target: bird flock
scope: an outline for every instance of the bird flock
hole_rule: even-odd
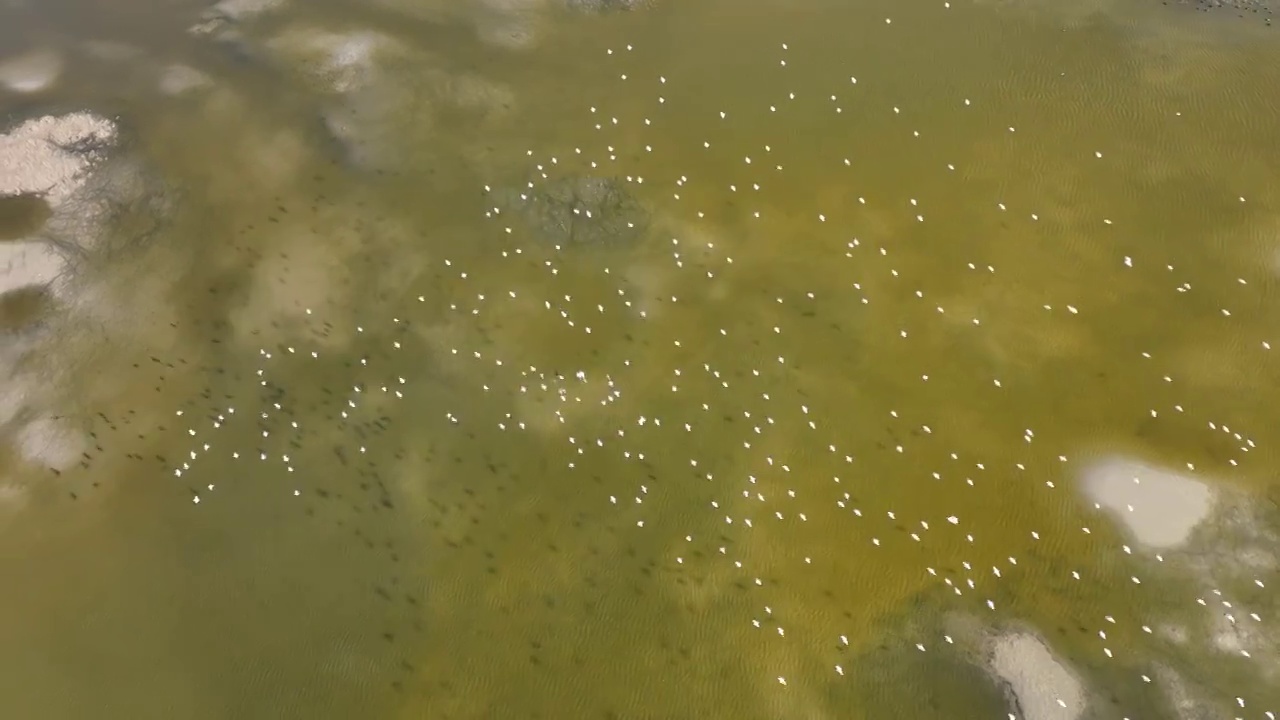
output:
[[[1162,627],[1217,618],[1267,634],[1265,569],[1233,588],[1170,582],[1163,554],[1138,547],[1073,488],[1092,450],[1113,438],[1090,436],[1088,407],[1145,428],[1172,428],[1185,443],[1221,446],[1210,469],[1194,451],[1174,460],[1189,472],[1257,471],[1258,436],[1239,421],[1208,413],[1176,358],[1115,341],[1103,331],[1115,309],[1099,282],[1143,289],[1175,317],[1180,295],[1203,293],[1224,323],[1249,315],[1250,277],[1218,278],[1111,241],[1114,233],[1141,233],[1108,216],[1063,219],[1056,205],[1028,206],[1015,184],[1004,195],[969,171],[964,147],[947,158],[945,121],[911,110],[868,71],[851,70],[827,87],[793,80],[792,46],[778,41],[747,100],[692,88],[632,43],[609,48],[600,59],[617,90],[584,100],[573,143],[527,150],[528,176],[518,195],[530,201],[548,184],[581,177],[617,178],[653,215],[648,235],[624,246],[562,245],[492,197],[502,183],[486,184],[484,220],[475,243],[437,254],[430,286],[413,288],[395,314],[356,327],[351,351],[338,360],[305,343],[260,348],[253,393],[207,417],[183,417],[190,447],[169,471],[191,486],[196,511],[219,501],[222,483],[198,470],[207,454],[242,464],[246,477],[277,477],[281,494],[304,504],[345,476],[315,446],[332,446],[341,466],[372,471],[382,503],[398,492],[376,468],[377,438],[397,424],[409,426],[397,442],[444,443],[469,432],[459,482],[480,471],[482,451],[522,470],[519,491],[548,513],[588,513],[651,556],[665,583],[710,577],[753,608],[731,618],[769,658],[820,656],[830,677],[814,679],[796,662],[763,660],[757,669],[781,693],[856,675],[857,648],[872,642],[901,607],[924,595],[995,627],[1027,621],[1054,643],[1053,622],[1087,665],[1144,685],[1159,676]],[[1000,144],[1033,130],[999,122],[978,97],[956,92],[936,114]],[[1274,718],[1274,698],[1262,687],[1240,686],[1227,699],[1238,717]],[[892,640],[922,654],[963,641],[938,622],[925,631],[903,631]],[[1272,341],[1264,337],[1240,342],[1238,350],[1267,364]],[[1065,244],[1082,221],[1107,249]],[[1235,662],[1276,663],[1246,641],[1234,650]],[[484,512],[492,523],[517,527],[521,519],[492,502]],[[590,224],[611,209],[582,206],[573,221]],[[1113,154],[1094,149],[1079,162],[1108,162]],[[885,157],[901,156],[902,168],[881,169]]]

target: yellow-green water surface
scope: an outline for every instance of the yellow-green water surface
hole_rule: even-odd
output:
[[[87,23],[107,7],[6,10],[40,36],[69,58],[61,80],[42,94],[0,96],[13,119],[82,108],[118,119],[124,156],[162,184],[165,210],[120,213],[33,333],[10,332],[9,386],[27,399],[9,425],[15,439],[32,412],[51,413],[84,437],[83,457],[57,473],[8,448],[0,554],[0,716],[16,718],[762,718],[1004,718],[1010,709],[984,663],[983,638],[1015,627],[1038,632],[1088,688],[1087,718],[1187,717],[1162,673],[1218,717],[1262,718],[1280,709],[1276,539],[1280,233],[1280,44],[1262,18],[1134,2],[669,2],[600,14],[538,3],[326,2],[282,4],[192,35],[204,7],[127,3],[117,27]],[[1131,455],[1210,482],[1237,514],[1210,519],[1192,545],[1162,553],[1140,548],[1077,488],[1091,461]],[[1238,648],[1214,634],[1224,614],[1254,628]],[[163,93],[175,63],[198,72],[203,81]],[[590,178],[610,182],[610,204],[588,207]]]

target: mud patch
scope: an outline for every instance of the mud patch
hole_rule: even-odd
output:
[[[24,330],[37,324],[50,313],[53,307],[53,299],[47,289],[40,287],[24,287],[0,295],[0,335]]]
[[[509,191],[499,197],[500,205],[521,217],[535,237],[548,244],[559,246],[585,246],[630,244],[642,238],[650,224],[650,213],[617,179],[584,176],[560,179],[518,192]]]
[[[33,194],[21,194],[10,196],[0,196],[0,241],[26,238],[39,230],[51,216],[52,211],[45,199]]]

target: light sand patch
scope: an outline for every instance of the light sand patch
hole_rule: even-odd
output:
[[[631,309],[651,319],[661,318],[667,306],[658,299],[672,295],[669,289],[674,279],[674,274],[669,265],[645,260],[637,260],[628,264],[623,271],[626,291],[633,304]]]
[[[1212,645],[1218,650],[1225,653],[1238,655],[1246,651],[1246,640],[1247,631],[1238,624],[1233,613],[1225,611],[1216,611],[1210,629]]]
[[[222,0],[212,6],[208,12],[215,15],[233,20],[240,21],[261,15],[269,11],[275,10],[283,6],[283,0]]]
[[[1215,496],[1213,514],[1203,531],[1197,533],[1196,541],[1181,558],[1182,564],[1208,588],[1215,589],[1224,587],[1252,586],[1275,573],[1280,567],[1280,536],[1271,525],[1272,506],[1267,500],[1252,493],[1220,490]]]
[[[6,134],[0,135],[0,195],[41,194],[54,210],[79,187],[101,148],[116,138],[116,127],[111,121],[89,113],[80,112],[59,116],[46,116],[27,121]]]
[[[400,90],[395,90],[383,84],[376,84],[345,94],[340,102],[324,110],[321,115],[326,128],[342,148],[346,161],[356,168],[380,168],[397,167],[406,160],[405,150],[398,145],[405,140],[396,123],[400,117],[409,116],[419,119],[417,131],[427,131],[433,123],[429,113],[409,112],[402,114],[403,98],[399,96]]]
[[[175,281],[187,266],[176,256],[180,251],[160,244],[151,247],[145,257],[133,257],[130,271],[87,272],[74,275],[74,293],[65,293],[57,297],[60,308],[74,318],[77,329],[89,331],[89,337],[95,337],[99,331],[108,331],[115,343],[161,344],[168,341],[177,333],[176,329],[185,318],[182,307],[169,299]],[[78,360],[93,350],[79,346],[82,338],[62,332],[59,353]]]
[[[425,140],[433,137],[437,106],[446,104],[476,116],[477,121],[499,116],[513,105],[516,97],[510,89],[473,74],[445,72],[431,53],[407,45],[389,35],[366,29],[332,29],[309,24],[289,26],[265,43],[270,55],[324,98],[320,114],[331,138],[342,148],[346,160],[355,167],[384,169],[413,164],[411,152],[426,145]]]
[[[263,190],[289,187],[296,179],[298,171],[309,158],[309,149],[296,130],[289,128],[275,129],[246,138],[244,143],[234,151],[240,164],[252,173],[252,183]],[[245,190],[242,184],[238,190]]]
[[[551,3],[547,0],[480,0],[476,2],[460,3],[447,0],[374,0],[390,11],[423,20],[445,23],[462,22],[471,26],[481,40],[489,44],[509,49],[524,49],[536,44],[542,15]]]
[[[485,44],[512,50],[521,50],[533,47],[536,43],[537,39],[535,18],[524,15],[508,15],[495,13],[493,17],[477,21],[477,35]]]
[[[344,148],[350,162],[357,167],[385,167],[404,162],[405,146],[431,127],[432,112],[420,101],[422,80],[432,64],[430,58],[422,54],[414,56],[400,42],[380,33],[366,30],[332,31],[312,26],[296,26],[287,29],[268,42],[267,47],[282,63],[327,97],[322,118],[332,137]],[[385,69],[394,64],[409,74],[399,77]]]
[[[17,434],[15,442],[23,458],[29,462],[48,468],[63,471],[75,465],[88,445],[83,433],[73,428],[63,419],[43,417],[26,424]]]
[[[1074,720],[1082,715],[1087,704],[1082,683],[1066,665],[1053,654],[1040,638],[1026,632],[1015,632],[993,638],[991,642],[990,669],[1006,683],[1015,697],[1023,720]]]
[[[465,74],[461,75],[451,75],[438,71],[436,83],[442,96],[460,109],[481,111],[487,113],[499,113],[515,104],[516,100],[515,93],[507,87],[476,75]]]
[[[11,91],[21,93],[35,93],[48,89],[60,76],[64,63],[61,55],[52,49],[35,50],[0,61],[0,85]]]
[[[146,51],[135,45],[118,41],[97,39],[85,41],[80,47],[80,51],[93,60],[117,63],[131,62],[145,59]]]
[[[722,265],[727,257],[737,259],[758,249],[728,233],[720,231],[712,226],[701,222],[687,221],[664,213],[655,216],[651,225],[657,229],[653,235],[667,235],[681,240],[681,254],[684,262],[711,269]],[[704,284],[706,296],[711,300],[723,301],[729,298],[734,286],[720,272],[711,272],[712,276],[700,281]],[[670,281],[663,281],[650,291],[671,294],[666,288],[670,285]],[[641,286],[648,279],[641,269],[635,279]],[[633,263],[627,266],[629,271],[637,265]]]
[[[345,328],[351,288],[347,252],[332,245],[320,245],[301,233],[275,245],[280,251],[267,256],[254,267],[248,300],[231,311],[230,320],[238,338],[249,345],[260,343],[261,332],[297,341],[306,338],[314,340],[321,337],[329,347],[343,347],[350,339],[349,332],[334,332],[326,336],[316,336],[310,329],[326,321],[334,322],[335,327]]]
[[[646,8],[652,4],[653,0],[562,0],[564,5],[568,8],[575,11],[601,13],[605,12],[630,11]]]
[[[313,159],[312,148],[298,128],[273,124],[254,112],[254,100],[225,85],[215,85],[197,98],[189,110],[200,113],[200,125],[210,128],[211,137],[207,139],[219,147],[218,163],[236,168],[236,172],[208,173],[200,187],[201,201],[215,207],[223,203],[239,205],[249,198],[296,191],[299,170]],[[173,122],[162,119],[160,126],[151,128],[149,135],[168,148],[176,165],[198,167],[210,162],[206,145],[187,142],[191,117],[183,113],[175,113]]]
[[[1085,495],[1097,508],[1107,510],[1121,523],[1138,543],[1150,548],[1163,549],[1175,548],[1185,544],[1194,529],[1209,516],[1214,504],[1214,495],[1209,486],[1192,477],[1131,459],[1111,458],[1096,463],[1087,468],[1082,479],[1082,488]]]
[[[14,372],[13,367],[22,354],[18,352],[7,352],[0,359],[0,369],[4,370],[6,376],[0,384],[0,425],[9,424],[28,406],[31,397],[36,391],[34,378]]]
[[[1261,671],[1267,685],[1273,685],[1280,674],[1280,639],[1256,610],[1266,613],[1266,609],[1242,603],[1235,599],[1229,601],[1224,599],[1220,605],[1211,609],[1212,616],[1207,628],[1208,640],[1212,648],[1222,653],[1250,659],[1254,669]]]
[[[1201,703],[1196,701],[1183,678],[1173,669],[1166,666],[1158,666],[1155,671],[1155,677],[1168,702],[1180,720],[1190,720],[1197,718],[1204,717],[1204,709]]]
[[[189,32],[196,34],[212,34],[224,29],[228,24],[237,23],[252,19],[278,9],[284,5],[284,0],[221,0],[202,12],[200,22],[190,28]]]
[[[25,504],[26,496],[25,489],[18,485],[10,483],[0,483],[0,509],[11,511],[21,508]]]
[[[54,286],[57,280],[63,275],[66,264],[66,258],[48,243],[33,241],[0,244],[0,295],[22,288],[32,286]]]
[[[322,90],[340,93],[350,92],[368,86],[374,78],[378,58],[404,50],[394,39],[377,32],[365,30],[338,32],[307,26],[288,28],[268,42],[268,48],[292,66],[320,84]]]
[[[172,96],[180,95],[199,88],[209,85],[211,80],[206,74],[185,65],[176,64],[165,67],[161,72],[158,82],[158,87],[162,93]]]
[[[517,50],[529,48],[536,44],[540,34],[542,16],[550,3],[545,0],[481,0],[476,5],[475,20],[477,33],[481,40],[494,46]]]
[[[460,4],[449,0],[374,0],[373,4],[390,12],[397,13],[413,19],[431,22],[442,22],[460,15]]]

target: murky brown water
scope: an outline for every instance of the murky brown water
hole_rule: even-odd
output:
[[[41,198],[30,195],[16,195],[0,199],[0,240],[7,240],[24,238],[38,231],[51,214],[47,204]]]
[[[1034,628],[1083,680],[1092,717],[1184,717],[1162,671],[1215,716],[1262,718],[1279,707],[1280,642],[1268,582],[1276,576],[1276,326],[1278,49],[1264,21],[1125,3],[800,3],[661,2],[637,12],[573,13],[556,8],[386,0],[368,7],[286,5],[193,37],[201,7],[134,3],[95,33],[69,9],[22,15],[68,58],[61,80],[44,94],[3,96],[15,116],[83,108],[120,118],[122,155],[164,189],[113,217],[112,235],[76,260],[71,291],[40,312],[44,333],[16,333],[6,354],[12,407],[0,555],[0,704],[8,717],[201,718],[630,718],[1005,717],[1002,689],[983,669],[983,638],[1011,626]],[[1193,544],[1155,556],[1082,498],[1076,486],[1090,460],[1115,453],[1188,470],[1232,497]],[[586,178],[611,178],[609,201],[599,205]],[[1222,617],[1250,631],[1222,641]]]

